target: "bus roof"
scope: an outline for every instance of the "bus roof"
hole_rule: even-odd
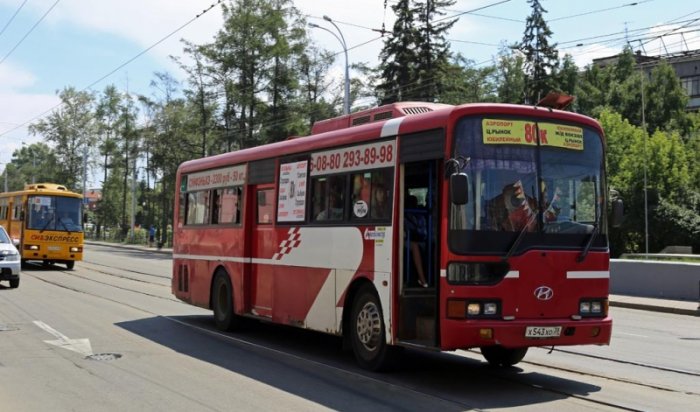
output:
[[[253,161],[339,146],[350,145],[365,141],[376,139],[382,135],[383,128],[392,121],[399,123],[395,133],[402,134],[447,127],[450,122],[464,116],[481,114],[523,116],[553,119],[585,125],[602,132],[599,123],[592,118],[571,112],[544,107],[496,103],[473,103],[456,106],[443,104],[414,102],[400,102],[326,120],[315,123],[309,136],[295,137],[282,141],[203,158],[186,161],[179,166],[178,173],[186,173]]]
[[[81,194],[70,191],[66,186],[53,183],[35,183],[25,185],[24,189],[19,191],[0,193],[1,197],[35,194],[56,195],[61,196],[82,198]]]

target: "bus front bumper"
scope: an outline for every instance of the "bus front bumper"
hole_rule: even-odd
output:
[[[588,345],[606,345],[610,342],[612,330],[612,320],[609,316],[605,318],[587,318],[579,320],[564,319],[532,320],[476,320],[462,321],[449,319],[445,321],[445,327],[443,328],[441,349],[446,350],[451,350],[498,345],[509,348],[545,346]]]

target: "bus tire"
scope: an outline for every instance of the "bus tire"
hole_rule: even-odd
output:
[[[384,370],[387,366],[387,358],[388,346],[386,342],[386,334],[381,305],[372,285],[366,284],[360,287],[352,306],[349,331],[353,352],[357,361],[362,368],[374,371]]]
[[[18,279],[13,279],[9,281],[10,287],[11,288],[18,288],[20,281],[19,277]]]
[[[74,268],[75,262],[76,261],[66,261],[66,266],[68,270],[72,270]]]
[[[224,331],[231,331],[236,329],[240,323],[240,318],[234,312],[233,291],[230,279],[227,273],[222,270],[217,270],[212,286],[211,304],[214,314],[214,318],[217,329]]]
[[[480,348],[482,355],[487,360],[490,365],[495,366],[510,367],[520,362],[524,357],[528,350],[528,347],[520,348],[505,348],[501,346],[488,346]]]

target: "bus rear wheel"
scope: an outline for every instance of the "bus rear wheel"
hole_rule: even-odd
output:
[[[520,362],[524,357],[528,350],[528,347],[520,348],[505,348],[501,346],[489,346],[485,347],[481,347],[481,353],[491,366],[500,366],[507,367],[512,366]]]
[[[226,331],[231,331],[236,329],[240,323],[240,318],[234,312],[233,292],[231,282],[227,272],[220,270],[216,272],[212,287],[211,302],[216,326],[219,330]]]
[[[75,262],[76,261],[66,261],[65,263],[68,270],[72,270],[74,268]]]
[[[378,298],[373,288],[369,285],[364,285],[358,292],[356,299],[353,303],[350,322],[350,327],[351,341],[354,354],[361,367],[371,370],[376,371],[384,369],[387,365],[387,354],[388,348],[386,342],[386,335],[381,306]]]

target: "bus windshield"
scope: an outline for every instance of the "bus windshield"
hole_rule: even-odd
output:
[[[29,210],[27,224],[27,229],[42,230],[52,230],[74,232],[82,232],[82,226],[81,199],[72,197],[52,196],[41,195],[43,196],[28,196],[28,202]]]
[[[479,252],[504,253],[512,242],[513,237],[525,231],[526,240],[531,232],[538,235],[523,242],[524,246],[579,247],[586,237],[594,233],[594,227],[600,227],[599,232],[605,234],[603,221],[604,191],[603,144],[601,136],[595,131],[584,127],[547,121],[477,117],[469,117],[460,119],[455,130],[454,155],[470,159],[464,171],[470,178],[469,203],[462,206],[452,205],[450,220],[450,246],[456,253],[470,253]],[[599,241],[592,246],[602,246]],[[475,232],[480,232],[478,241]]]

